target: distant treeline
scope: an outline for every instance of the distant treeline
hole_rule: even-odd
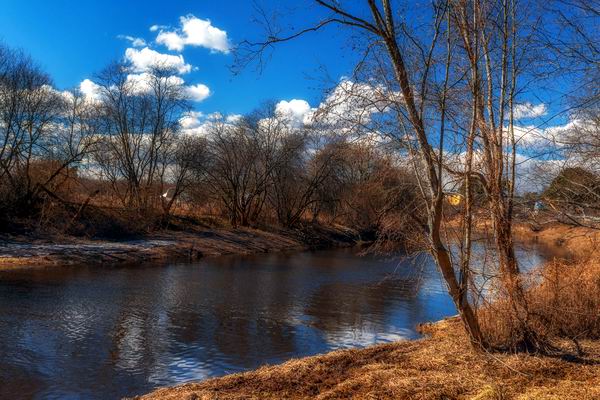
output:
[[[180,81],[172,78],[174,72],[157,64],[143,76],[143,82],[130,79],[130,66],[122,63],[111,64],[95,77],[95,96],[86,95],[77,90],[60,92],[54,88],[50,78],[28,55],[2,45],[0,52],[0,217],[6,230],[25,225],[30,229],[49,229],[89,235],[102,234],[101,224],[112,218],[127,226],[110,226],[112,230],[141,231],[162,227],[172,215],[209,215],[221,217],[234,226],[258,226],[273,224],[289,228],[305,222],[342,223],[365,232],[376,232],[384,217],[400,213],[415,216],[417,188],[414,174],[392,153],[364,140],[351,140],[328,127],[298,124],[277,113],[273,104],[267,104],[252,114],[235,118],[214,117],[207,120],[201,133],[187,134],[181,125],[193,109]],[[88,219],[101,209],[105,211],[94,221]]]

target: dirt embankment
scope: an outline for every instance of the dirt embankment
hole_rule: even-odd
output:
[[[419,340],[373,346],[369,348],[337,351],[322,355],[293,360],[280,365],[266,366],[253,371],[157,390],[136,399],[155,400],[187,399],[191,400],[238,399],[469,399],[477,400],[536,399],[600,399],[600,341],[584,340],[579,342],[581,356],[575,359],[570,357],[497,354],[484,354],[476,352],[467,346],[468,340],[458,318],[451,318],[437,323],[424,325],[422,331],[429,336]],[[584,260],[595,254],[600,233],[592,230],[555,225],[534,233],[525,224],[515,227],[517,239],[537,241],[564,248],[577,259]]]
[[[232,229],[220,228],[196,228],[189,230],[168,230],[135,239],[118,241],[100,240],[88,240],[69,237],[37,239],[25,236],[12,237],[8,236],[0,237],[0,270],[5,269],[66,264],[120,264],[167,260],[177,261],[194,260],[207,256],[215,256],[233,254],[245,254],[346,246],[354,244],[357,238],[355,232],[339,227],[327,227],[313,225],[294,230],[275,230],[269,231],[247,228]]]

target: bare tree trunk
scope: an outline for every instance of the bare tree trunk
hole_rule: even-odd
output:
[[[478,320],[471,305],[468,300],[468,293],[462,290],[456,277],[451,260],[449,251],[443,243],[440,236],[441,213],[433,215],[433,224],[434,228],[430,230],[430,237],[432,244],[432,253],[443,277],[446,283],[448,291],[459,313],[472,345],[476,348],[484,349],[488,346],[483,337]],[[441,203],[439,208],[441,212]],[[436,230],[435,226],[439,227]]]

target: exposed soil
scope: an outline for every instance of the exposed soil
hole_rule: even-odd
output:
[[[357,236],[354,232],[340,227],[327,227],[311,225],[295,230],[277,230],[269,231],[247,228],[232,229],[195,227],[187,230],[165,230],[140,238],[118,241],[81,239],[73,237],[36,238],[29,236],[8,236],[0,237],[0,269],[31,267],[51,265],[78,264],[113,264],[136,263],[144,261],[175,260],[194,260],[202,257],[232,254],[242,254],[346,246],[354,244]]]

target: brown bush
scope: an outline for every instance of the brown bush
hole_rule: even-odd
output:
[[[541,269],[540,274],[542,278],[541,284],[529,292],[531,313],[539,315],[546,318],[548,334],[570,338],[591,338],[596,339],[600,338],[600,263],[589,260],[589,261],[571,264],[556,261],[548,264]]]
[[[557,343],[557,340],[564,339],[570,340],[578,346],[577,341],[581,339],[600,339],[600,262],[589,260],[572,263],[554,260],[527,275],[526,308],[514,308],[501,291],[497,293],[498,299],[480,309],[481,327],[493,347],[511,350],[521,339],[523,321],[532,328],[538,337],[551,343]]]

